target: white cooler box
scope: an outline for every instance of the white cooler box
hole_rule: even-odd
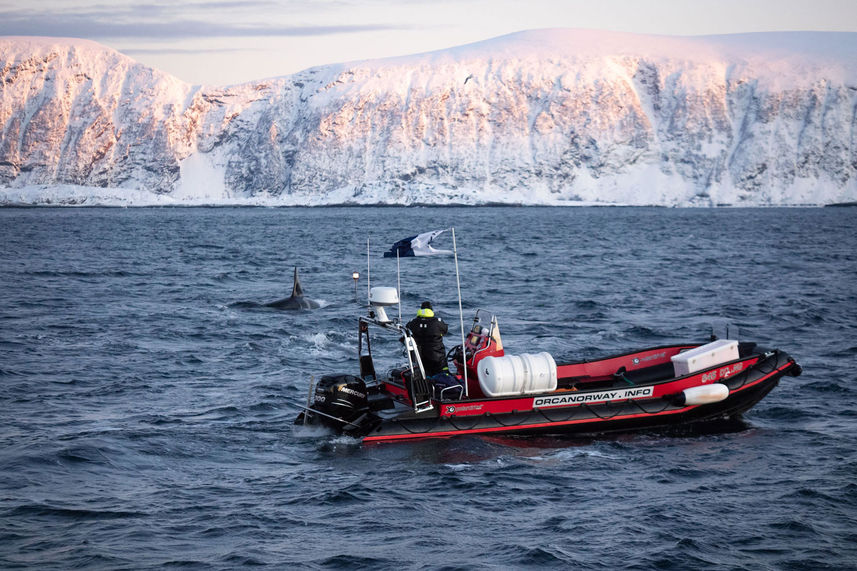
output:
[[[738,341],[722,339],[714,341],[705,345],[683,352],[671,357],[676,376],[680,377],[724,363],[739,359]]]

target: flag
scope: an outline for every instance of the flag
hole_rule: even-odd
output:
[[[385,258],[395,258],[398,252],[398,257],[407,257],[452,254],[452,250],[441,250],[435,249],[432,245],[433,239],[450,229],[443,229],[419,234],[396,242],[388,251],[383,253]]]

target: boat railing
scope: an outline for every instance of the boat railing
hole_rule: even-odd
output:
[[[415,341],[409,330],[398,321],[380,321],[372,317],[360,316],[359,321],[359,330],[358,353],[361,376],[364,380],[368,379],[375,380],[375,370],[371,350],[371,344],[368,325],[372,324],[386,330],[398,333],[404,346],[408,362],[408,370],[410,374],[406,376],[405,385],[415,413],[424,412],[433,409],[431,398],[431,389],[425,375],[425,370]],[[365,340],[366,353],[364,355],[364,336]]]
[[[416,343],[407,328],[403,328],[403,339],[408,359],[408,363],[411,374],[407,380],[407,388],[413,407],[415,413],[425,412],[433,409],[431,398],[431,390],[425,375],[425,370],[422,363]]]
[[[499,337],[495,338],[498,332],[498,325],[496,315],[490,314],[489,325],[487,329],[487,333],[482,333],[485,329],[481,324],[482,320],[480,316],[482,309],[477,309],[468,339],[473,347],[473,352],[468,360],[472,366],[478,361],[477,356],[490,349],[492,340],[499,345]],[[473,341],[474,335],[477,339],[476,342]]]

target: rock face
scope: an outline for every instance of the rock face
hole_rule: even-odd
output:
[[[313,68],[291,76],[223,88],[188,85],[97,44],[80,40],[0,38],[0,187],[0,200],[19,187],[59,184],[148,191],[191,203],[251,200],[275,204],[388,203],[611,203],[680,205],[745,204],[812,204],[857,201],[857,33],[786,33],[687,38],[674,38],[573,30],[539,30],[423,55]]]
[[[160,192],[168,192],[179,179],[179,158],[190,154],[195,136],[194,117],[187,104],[191,88],[176,79],[136,63],[116,52],[90,42],[7,38],[0,41],[0,82],[3,86],[0,102],[0,183],[7,185],[64,183],[108,187],[134,186],[141,183]]]

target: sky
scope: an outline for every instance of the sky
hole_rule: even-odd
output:
[[[0,0],[0,36],[27,35],[83,38],[100,42],[137,60],[193,84],[227,85],[290,74],[317,65],[425,52],[466,44],[522,30],[557,27],[579,28],[666,35],[696,35],[775,31],[857,31],[857,0],[383,0],[113,0]]]

